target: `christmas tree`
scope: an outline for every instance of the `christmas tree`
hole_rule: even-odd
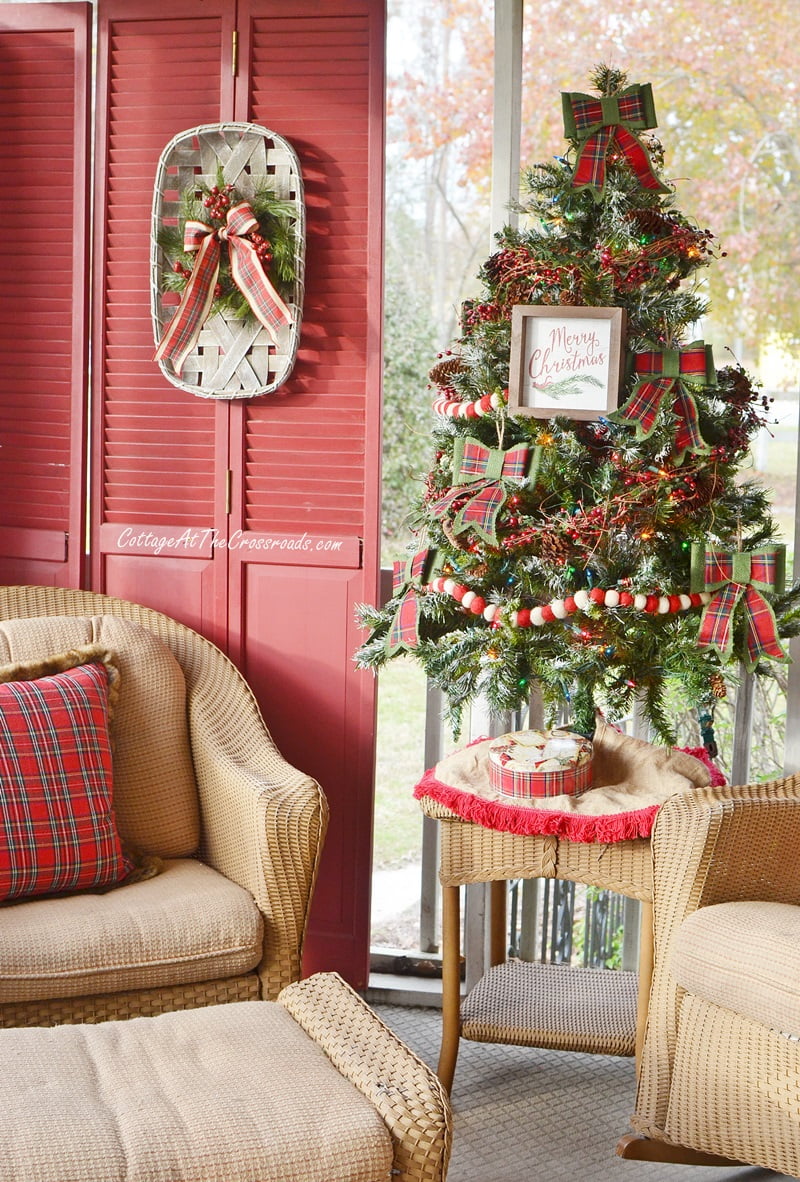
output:
[[[574,729],[591,735],[597,708],[618,719],[638,700],[657,737],[674,743],[669,694],[709,718],[725,684],[743,667],[768,675],[772,661],[788,660],[784,639],[797,633],[800,586],[784,590],[784,548],[778,544],[766,487],[743,476],[753,436],[768,422],[769,401],[736,360],[716,370],[710,345],[694,339],[693,327],[707,311],[698,273],[715,261],[715,237],[682,214],[666,181],[650,86],[628,84],[623,72],[602,65],[591,78],[598,95],[563,94],[567,149],[563,156],[525,170],[519,228],[506,227],[480,273],[482,297],[463,306],[461,336],[432,369],[435,455],[413,518],[408,554],[394,565],[394,598],[382,609],[361,605],[360,622],[370,633],[356,656],[360,666],[376,669],[398,653],[411,653],[445,694],[455,732],[464,706],[480,696],[497,715],[524,707],[538,691],[550,722],[566,715]],[[569,412],[591,390],[590,347],[593,309],[624,323],[622,376],[610,407]],[[549,374],[521,348],[518,326],[544,308],[531,323],[559,326]]]

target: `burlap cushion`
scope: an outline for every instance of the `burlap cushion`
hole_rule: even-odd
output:
[[[755,900],[722,903],[700,908],[683,922],[676,938],[671,961],[671,971],[679,985],[693,995],[784,1033],[800,1038],[800,905]]]
[[[47,1029],[0,1031],[0,1057],[6,1069],[0,1074],[0,1154],[4,1177],[55,1182],[307,1182],[375,1182],[391,1178],[394,1150],[389,1132],[371,1102],[338,1072],[324,1052],[276,1002],[244,1002],[90,1026],[63,1026]]]
[[[23,900],[2,910],[2,938],[0,942],[0,1002],[17,1002],[156,988],[237,976],[256,968],[263,951],[263,921],[250,893],[195,859],[166,860],[161,874],[146,881],[121,886],[106,893],[83,893],[55,898]]]
[[[112,724],[114,787],[114,805],[119,831],[126,845],[140,852],[165,857],[183,857],[196,851],[199,841],[199,806],[189,743],[185,679],[176,658],[163,642],[138,623],[111,616],[85,617],[59,616],[9,620],[0,623],[0,664],[31,661],[86,645],[103,645],[114,653],[121,677],[119,699]]]

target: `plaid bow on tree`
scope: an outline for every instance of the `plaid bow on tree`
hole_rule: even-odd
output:
[[[474,438],[460,436],[454,441],[453,464],[456,486],[432,506],[433,514],[440,517],[460,498],[469,492],[469,499],[456,513],[451,527],[456,534],[471,529],[491,545],[499,545],[496,530],[497,517],[508,496],[507,480],[521,481],[528,477],[535,481],[541,451],[540,447],[530,448],[526,443],[507,450],[489,448]]]
[[[613,144],[619,149],[631,166],[642,187],[658,192],[670,192],[656,175],[649,154],[635,132],[654,127],[657,123],[651,84],[632,84],[616,95],[597,97],[577,92],[562,93],[562,105],[566,137],[579,142],[580,147],[572,183],[576,188],[591,188],[597,202],[601,199],[606,177],[606,158]]]
[[[637,381],[630,398],[625,406],[609,415],[610,420],[635,425],[637,439],[646,439],[654,430],[661,405],[666,395],[673,395],[672,410],[676,417],[675,460],[679,463],[687,452],[704,455],[710,450],[699,430],[696,401],[685,383],[693,383],[705,386],[716,386],[716,377],[711,346],[697,340],[687,347],[641,352],[634,355],[634,365]]]
[[[393,562],[392,585],[393,598],[402,595],[386,639],[387,652],[391,655],[403,650],[408,651],[417,647],[419,643],[418,628],[418,592],[422,585],[425,577],[435,563],[436,551],[426,548],[404,561]]]
[[[698,647],[715,649],[725,661],[731,658],[733,646],[733,622],[735,609],[741,603],[746,624],[746,656],[741,657],[746,668],[751,671],[762,656],[784,662],[790,659],[780,643],[774,611],[761,592],[778,593],[783,592],[785,575],[785,546],[777,545],[751,552],[730,552],[716,549],[706,550],[702,544],[695,544],[692,553],[692,590],[704,590],[713,594],[701,617]]]

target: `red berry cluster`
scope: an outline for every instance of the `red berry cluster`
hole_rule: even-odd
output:
[[[514,248],[505,248],[491,256],[485,265],[485,270],[489,278],[493,283],[502,285],[528,275],[537,263],[527,248],[519,246]]]
[[[249,236],[259,260],[266,265],[272,260],[271,242],[256,231],[252,231]]]
[[[233,184],[226,184],[222,190],[216,184],[211,188],[208,194],[203,200],[203,206],[207,208],[212,218],[223,222],[231,205],[231,199],[230,195],[233,191]]]
[[[612,277],[615,287],[619,290],[629,290],[637,288],[658,275],[659,271],[657,264],[642,257],[631,261],[630,255],[615,257],[611,250],[601,243],[597,243],[595,248],[598,254],[601,269],[609,273]]]
[[[191,277],[192,273],[191,269],[186,267],[180,260],[176,260],[172,265],[172,269],[175,274],[181,275],[183,279],[187,280]],[[223,293],[223,289],[221,284],[217,282],[214,288],[214,299],[219,299]]]
[[[483,322],[491,322],[499,320],[502,314],[500,309],[495,303],[475,303],[465,311],[465,322],[467,326],[471,327]]]
[[[577,512],[571,519],[570,523],[563,531],[568,538],[575,542],[579,542],[585,545],[590,545],[597,541],[609,528],[609,516],[606,506],[597,505],[588,509]]]

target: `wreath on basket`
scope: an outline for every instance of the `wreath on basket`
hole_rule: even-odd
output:
[[[292,297],[296,278],[297,237],[295,227],[296,210],[292,202],[279,199],[271,189],[263,185],[245,199],[231,183],[225,183],[220,169],[213,187],[202,182],[183,191],[177,226],[162,226],[156,238],[170,267],[163,275],[163,290],[181,293],[181,302],[164,332],[155,359],[172,361],[177,374],[197,341],[201,327],[211,315],[225,313],[230,319],[258,319],[276,342],[276,330],[293,319],[281,296]]]

